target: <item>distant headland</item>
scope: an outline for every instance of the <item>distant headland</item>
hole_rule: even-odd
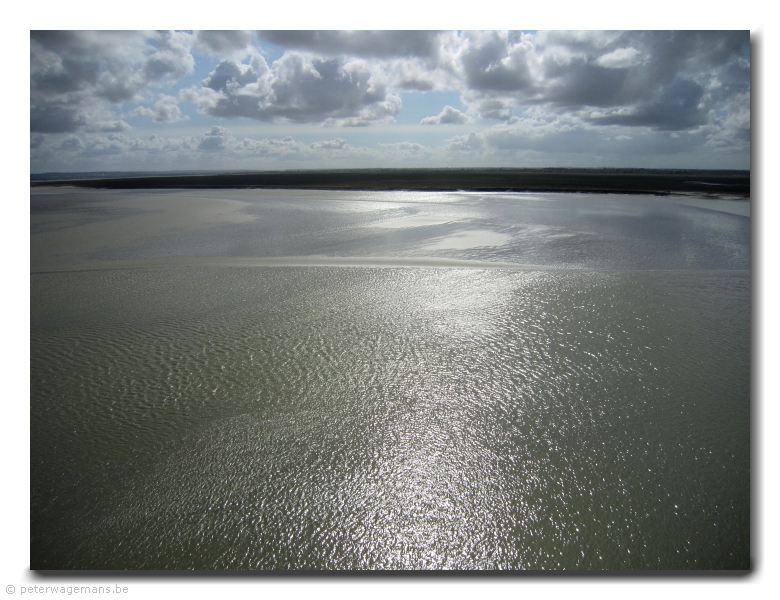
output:
[[[694,193],[715,196],[730,196],[748,199],[750,195],[750,171],[726,170],[689,170],[614,168],[596,169],[546,168],[536,169],[499,168],[400,168],[396,169],[370,169],[218,172],[213,171],[43,173],[31,175],[30,186],[72,186],[109,189],[150,189],[173,188],[183,189],[252,188],[392,191],[397,190],[507,192],[571,192],[669,195],[675,193]]]

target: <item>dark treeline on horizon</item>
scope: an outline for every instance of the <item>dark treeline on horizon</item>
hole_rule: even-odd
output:
[[[269,188],[351,190],[489,191],[524,191],[663,194],[689,192],[750,197],[750,171],[724,170],[611,168],[593,169],[551,168],[527,169],[505,168],[431,168],[399,169],[364,169],[230,172],[218,171],[49,173],[31,174],[31,186],[62,185],[95,188],[125,189],[186,188]]]

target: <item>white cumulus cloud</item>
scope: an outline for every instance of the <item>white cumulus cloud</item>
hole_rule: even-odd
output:
[[[639,57],[641,54],[639,50],[630,47],[628,48],[619,48],[607,54],[602,55],[596,60],[596,64],[603,67],[617,69],[627,68],[635,65],[640,62]]]
[[[449,105],[446,105],[440,114],[436,116],[426,117],[421,120],[421,124],[425,125],[436,124],[464,124],[471,123],[472,119],[467,115]]]

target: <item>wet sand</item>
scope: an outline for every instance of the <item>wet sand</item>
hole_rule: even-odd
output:
[[[119,190],[37,187],[31,189],[30,360],[30,568],[36,569],[749,569],[750,561],[750,204],[685,196],[269,190]]]

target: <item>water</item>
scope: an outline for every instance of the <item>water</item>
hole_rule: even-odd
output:
[[[750,276],[749,204],[734,201],[708,208],[705,200],[577,195],[367,193],[266,191],[132,192],[37,190],[31,194],[31,568],[45,569],[746,569],[750,563]]]

